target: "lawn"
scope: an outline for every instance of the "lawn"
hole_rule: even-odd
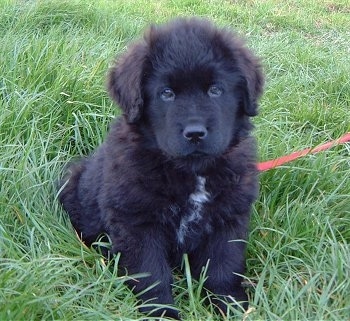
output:
[[[126,0],[17,1],[0,0],[0,294],[0,320],[145,320],[137,310],[139,303],[125,285],[125,277],[117,275],[117,259],[106,265],[98,253],[83,246],[77,238],[67,216],[58,204],[55,184],[67,162],[79,156],[87,155],[102,142],[111,120],[119,112],[108,97],[105,88],[106,73],[116,55],[124,50],[127,44],[141,35],[146,25],[165,21],[174,16],[198,15],[211,18],[219,25],[237,30],[262,60],[266,76],[266,89],[261,101],[260,115],[255,119],[255,134],[258,139],[260,160],[271,159],[306,147],[315,146],[350,131],[350,3],[346,0],[265,1],[183,0],[130,1]],[[345,144],[316,155],[310,155],[279,168],[260,174],[260,196],[253,210],[247,257],[246,285],[251,307],[246,313],[232,312],[231,319],[244,320],[350,320],[350,144]],[[183,320],[219,320],[210,307],[203,305],[201,294],[202,284],[191,279],[190,268],[185,260],[185,274],[176,273],[174,295]]]

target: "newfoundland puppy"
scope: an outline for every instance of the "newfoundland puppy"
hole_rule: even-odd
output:
[[[152,26],[145,34],[143,39],[133,45],[119,58],[109,74],[108,92],[124,113],[112,125],[104,143],[89,157],[71,166],[63,181],[59,197],[76,230],[86,244],[91,245],[100,235],[107,234],[112,242],[111,254],[120,253],[119,268],[130,275],[144,273],[146,277],[130,280],[128,284],[146,305],[140,310],[153,316],[163,315],[178,319],[178,312],[172,306],[172,268],[181,265],[182,255],[187,252],[193,277],[198,278],[207,264],[205,288],[217,296],[210,301],[225,314],[231,302],[247,307],[247,296],[241,284],[245,266],[245,248],[251,208],[258,192],[255,139],[249,135],[252,128],[250,117],[257,115],[258,99],[262,92],[263,77],[258,60],[232,32],[214,27],[208,20],[191,18],[175,20],[162,26]]]

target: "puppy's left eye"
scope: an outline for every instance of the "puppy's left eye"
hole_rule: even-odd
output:
[[[223,89],[216,85],[211,85],[213,86],[210,86],[207,92],[207,93],[210,97],[215,98],[220,97],[223,93]]]
[[[163,101],[169,102],[174,101],[176,96],[174,92],[171,88],[165,88],[161,91],[160,96]]]

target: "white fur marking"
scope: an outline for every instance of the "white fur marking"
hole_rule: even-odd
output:
[[[209,201],[210,194],[205,190],[205,186],[206,180],[204,177],[198,176],[197,181],[196,188],[194,193],[190,194],[189,199],[189,212],[181,220],[179,228],[177,232],[177,237],[180,244],[184,242],[185,235],[189,232],[191,223],[197,223],[202,219],[202,214],[203,204]]]

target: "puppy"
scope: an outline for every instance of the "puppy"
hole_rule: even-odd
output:
[[[70,167],[59,196],[64,208],[69,214],[72,224],[86,244],[90,245],[103,233],[108,234],[112,243],[112,253],[121,253],[119,267],[130,275],[144,273],[148,276],[135,281],[129,281],[129,285],[143,301],[150,304],[141,311],[155,316],[164,315],[178,320],[179,314],[172,306],[172,268],[180,265],[183,254],[188,254],[192,275],[198,279],[204,266],[208,263],[205,288],[218,296],[214,303],[224,314],[232,297],[247,309],[247,296],[241,284],[245,266],[245,248],[251,207],[258,194],[255,139],[250,136],[252,125],[249,118],[257,114],[258,102],[263,86],[263,76],[258,60],[233,33],[213,26],[209,21],[192,18],[175,20],[162,26],[152,26],[145,34],[143,39],[131,46],[110,71],[108,82],[108,92],[124,113],[112,125],[105,141],[94,154]],[[151,304],[163,304],[168,307],[156,309]],[[155,284],[149,291],[143,290]]]

